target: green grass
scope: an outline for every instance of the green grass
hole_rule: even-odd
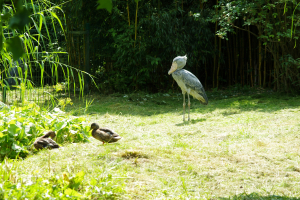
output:
[[[90,143],[69,144],[58,150],[47,150],[36,153],[21,161],[15,161],[8,180],[13,183],[34,181],[40,178],[47,180],[64,180],[65,176],[70,177],[84,171],[84,178],[76,188],[69,186],[87,198],[94,199],[240,199],[297,199],[300,195],[300,138],[299,134],[300,124],[300,97],[283,95],[265,91],[254,91],[247,93],[239,93],[233,90],[228,92],[220,91],[208,92],[209,104],[205,107],[195,100],[191,100],[191,121],[182,123],[182,94],[137,94],[92,95],[87,97],[88,102],[94,99],[89,108],[85,109],[86,102],[79,100],[74,100],[73,105],[67,105],[66,110],[74,115],[87,117],[86,125],[97,121],[102,127],[110,127],[124,137],[119,142],[105,145],[91,137]],[[5,170],[5,162],[0,167]]]

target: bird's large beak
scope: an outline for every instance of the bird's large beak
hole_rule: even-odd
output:
[[[169,75],[175,71],[176,71],[177,67],[177,66],[176,62],[173,62],[171,67],[168,73]]]

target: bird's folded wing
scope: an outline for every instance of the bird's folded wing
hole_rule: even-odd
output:
[[[197,95],[192,92],[190,93],[204,104],[207,104],[208,100],[205,90],[198,78],[193,74],[190,72],[186,70],[182,70],[182,79],[186,86],[186,87],[190,88],[195,91],[198,95]],[[199,95],[201,96],[198,96]]]
[[[118,134],[112,130],[108,128],[100,128],[101,131],[108,132],[111,134]]]
[[[205,92],[203,87],[200,81],[199,80],[195,75],[190,72],[186,70],[183,70],[182,77],[182,79],[187,86],[198,92],[203,92],[203,91]]]
[[[43,146],[44,147],[51,147],[58,148],[59,146],[58,144],[51,139],[49,138],[43,138],[38,141],[36,142],[39,144]]]

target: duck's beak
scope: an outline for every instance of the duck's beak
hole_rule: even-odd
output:
[[[91,131],[93,129],[91,128],[88,130]]]
[[[176,72],[177,67],[177,63],[175,62],[173,62],[171,67],[168,73],[169,75],[172,74],[175,70]]]

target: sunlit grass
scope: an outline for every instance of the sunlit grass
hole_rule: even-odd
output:
[[[192,99],[191,122],[182,123],[182,94],[157,94],[151,95],[142,93],[136,94],[93,95],[86,97],[87,101],[94,100],[88,109],[85,109],[86,101],[73,101],[73,105],[67,105],[66,110],[78,116],[85,115],[88,119],[85,123],[98,122],[101,126],[111,128],[123,137],[119,142],[104,145],[91,137],[90,143],[69,144],[56,151],[42,151],[18,162],[13,174],[17,177],[31,177],[39,176],[46,177],[61,176],[64,172],[73,175],[81,171],[85,172],[83,188],[87,189],[93,179],[98,179],[96,186],[107,184],[106,192],[112,191],[113,195],[109,198],[118,199],[252,199],[295,199],[300,196],[300,151],[299,147],[300,109],[300,96],[283,96],[265,92],[261,93],[241,94],[221,92],[208,93],[209,103],[206,107]],[[50,152],[50,167],[48,165]],[[88,198],[90,193],[85,193]]]

